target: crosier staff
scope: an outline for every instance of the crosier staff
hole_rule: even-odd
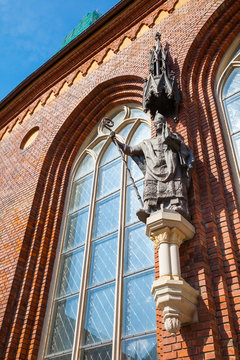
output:
[[[125,156],[122,150],[119,145],[116,141],[115,136],[115,132],[111,129],[114,125],[113,121],[109,118],[106,117],[102,119],[101,124],[103,128],[105,128],[110,131],[110,136],[112,141],[118,149],[118,150],[125,165],[130,178],[133,186],[135,190],[137,197],[142,207],[144,206],[143,202],[136,185],[131,173],[130,169],[128,167],[127,162],[125,158]]]

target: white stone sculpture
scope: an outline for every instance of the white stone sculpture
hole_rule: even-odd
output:
[[[159,211],[154,213],[147,219],[146,230],[146,234],[154,243],[158,250],[159,256],[159,278],[153,282],[152,291],[156,304],[159,309],[163,310],[162,314],[166,330],[172,334],[176,334],[180,330],[181,326],[190,323],[197,321],[197,307],[198,291],[191,287],[181,276],[179,252],[179,248],[183,241],[190,239],[194,236],[195,230],[191,223],[178,213],[174,212]]]

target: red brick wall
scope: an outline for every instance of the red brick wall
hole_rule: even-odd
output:
[[[87,135],[107,111],[119,103],[134,102],[141,103],[143,77],[148,76],[149,51],[153,45],[156,31],[161,31],[163,43],[169,42],[172,63],[182,90],[183,101],[179,113],[180,121],[178,125],[171,123],[173,130],[181,133],[193,150],[196,161],[196,169],[193,176],[193,184],[190,195],[190,209],[196,232],[194,239],[182,245],[181,250],[182,276],[200,292],[199,305],[199,322],[182,328],[176,338],[169,336],[162,328],[160,311],[157,315],[159,359],[239,359],[240,296],[239,285],[239,216],[233,179],[214,97],[214,81],[219,62],[239,31],[239,15],[240,6],[237,1],[191,0],[126,48],[33,115],[0,142],[1,203],[1,234],[0,251],[1,269],[0,316],[1,322],[0,353],[3,359],[36,359],[39,347],[48,294],[70,170],[77,153]],[[29,148],[20,151],[20,143],[26,132],[36,125],[40,127],[39,135]]]

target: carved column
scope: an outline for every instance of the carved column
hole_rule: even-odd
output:
[[[159,278],[153,282],[152,292],[158,308],[163,309],[163,317],[166,330],[173,334],[179,331],[182,325],[197,321],[197,311],[196,306],[197,304],[198,292],[189,285],[181,276],[179,253],[179,248],[183,241],[190,239],[194,236],[195,230],[191,223],[178,213],[174,212],[169,212],[159,211],[154,213],[147,219],[146,230],[146,234],[154,243],[158,250],[159,256]]]

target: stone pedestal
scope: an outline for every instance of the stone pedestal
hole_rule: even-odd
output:
[[[190,239],[194,236],[195,230],[191,223],[178,213],[174,212],[167,212],[159,211],[154,213],[147,219],[146,228],[146,234],[154,243],[158,250],[159,254],[159,279],[153,281],[152,292],[158,308],[163,310],[163,317],[166,330],[173,334],[177,333],[180,329],[182,325],[188,324],[197,321],[197,305],[198,291],[192,288],[181,276],[179,252],[179,248],[183,241]]]

